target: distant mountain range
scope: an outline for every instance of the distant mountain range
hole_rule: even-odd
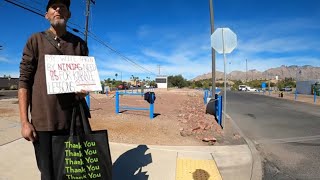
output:
[[[238,71],[233,71],[228,74],[227,75],[227,79],[234,80],[239,80],[246,81],[244,80],[252,81],[250,80],[271,79],[276,79],[276,76],[278,76],[278,79],[292,78],[296,80],[309,80],[320,79],[320,67],[316,67],[309,65],[301,66],[291,65],[293,66],[288,66],[282,65],[281,67],[273,68],[267,70],[262,72],[256,70],[254,69],[246,71],[248,72]],[[196,81],[206,79],[210,79],[212,76],[211,72],[201,75],[200,75],[192,79]],[[216,80],[220,80],[224,78],[224,73],[219,71],[216,71]]]

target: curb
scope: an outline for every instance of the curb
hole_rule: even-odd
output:
[[[231,120],[231,124],[232,123],[234,127],[245,140],[246,141],[251,152],[252,158],[252,164],[251,175],[250,180],[261,180],[263,175],[262,168],[262,163],[261,158],[259,153],[255,147],[254,143],[248,138],[247,138],[238,126],[228,114],[226,114],[223,112],[226,117]]]

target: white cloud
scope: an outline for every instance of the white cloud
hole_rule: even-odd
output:
[[[240,41],[237,48],[241,51],[251,54],[256,53],[262,52],[281,53],[290,53],[300,51],[315,51],[320,50],[319,48],[320,46],[320,42],[309,40],[311,39],[296,37],[279,37],[275,38],[269,37],[259,37],[255,39],[251,39],[247,41]]]
[[[5,57],[1,57],[0,55],[0,62],[9,62],[9,60]]]
[[[18,78],[20,74],[19,75],[19,71],[15,71],[9,70],[8,71],[4,70],[5,71],[1,71],[0,77],[3,77],[4,75],[9,76],[9,75],[13,78]]]
[[[260,23],[246,21],[233,23],[231,29],[237,33],[238,39],[238,46],[231,54],[227,54],[227,72],[235,70],[245,71],[246,67],[245,60],[248,59],[248,69],[255,69],[262,71],[283,65],[302,65],[309,64],[315,66],[320,66],[320,58],[313,54],[320,54],[320,42],[306,32],[311,31],[320,30],[320,25],[313,23],[315,20],[303,19],[295,19],[295,21],[282,19],[276,21],[264,21]],[[202,74],[211,72],[211,55],[210,38],[208,29],[194,33],[179,29],[166,27],[157,27],[146,25],[141,25],[136,32],[138,41],[141,42],[134,50],[126,44],[122,46],[126,51],[121,50],[125,56],[147,69],[158,75],[157,65],[160,65],[161,74],[172,75],[182,74],[185,78],[190,79]],[[94,52],[97,62],[99,68],[100,76],[114,77],[115,73],[123,72],[123,77],[130,78],[131,74],[137,74],[145,76],[147,73],[114,53],[107,50],[103,47],[97,47]],[[223,56],[216,53],[216,68],[219,72],[224,70]],[[305,52],[314,52],[311,55]],[[136,41],[132,37],[131,42]]]

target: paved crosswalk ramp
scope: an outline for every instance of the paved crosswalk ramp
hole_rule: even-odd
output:
[[[222,178],[216,164],[214,160],[199,160],[183,158],[178,158],[177,161],[176,176],[176,180],[222,180]]]

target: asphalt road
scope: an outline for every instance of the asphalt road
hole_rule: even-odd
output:
[[[11,98],[16,98],[18,95],[18,90],[0,90],[0,99]]]
[[[299,102],[269,97],[248,92],[235,92],[227,91],[227,114],[230,115],[245,135],[254,142],[263,160],[264,179],[320,179],[320,170],[319,172],[320,163],[320,106]]]

